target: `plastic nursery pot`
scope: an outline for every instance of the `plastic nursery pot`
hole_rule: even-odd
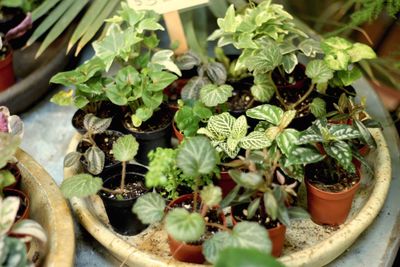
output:
[[[12,52],[9,52],[6,57],[2,60],[0,62],[0,92],[5,90],[10,87],[15,83],[15,77],[13,69],[12,58],[13,60]]]
[[[8,189],[4,188],[3,191],[5,197],[9,197],[11,196],[18,197],[20,200],[20,204],[15,221],[16,222],[17,222],[24,219],[28,219],[29,217],[30,201],[28,196],[23,191],[15,189]]]
[[[182,134],[176,127],[176,125],[174,121],[172,124],[173,132],[175,136],[178,140],[179,145],[182,142],[184,138],[183,132]]]
[[[202,244],[188,244],[184,242],[178,241],[169,235],[168,236],[168,242],[170,249],[171,254],[173,258],[182,262],[196,263],[200,264],[205,262],[205,258],[202,252]],[[183,202],[192,200],[194,196],[193,194],[186,194],[170,202],[168,206],[168,210],[182,203]],[[221,212],[219,215],[221,221],[226,227],[226,222],[225,215]]]
[[[139,144],[138,152],[135,158],[137,162],[142,164],[147,165],[149,161],[148,157],[148,153],[158,147],[166,148],[171,147],[171,140],[172,126],[173,116],[166,105],[162,105],[158,111],[154,112],[153,116],[149,120],[145,122],[138,128],[133,128],[128,126],[125,119],[124,124],[124,133],[131,134],[135,137]]]
[[[276,227],[268,229],[266,229],[272,244],[272,249],[271,254],[275,257],[280,257],[282,253],[285,239],[286,230],[286,226],[280,223],[276,226]],[[237,214],[238,210],[238,208],[233,206],[231,209],[232,209],[231,215],[231,219],[234,226],[237,224],[234,214]]]
[[[132,208],[138,197],[144,194],[147,190],[144,184],[144,176],[147,171],[145,167],[135,164],[128,164],[126,167],[126,177],[125,184],[134,183],[140,183],[143,185],[143,189],[133,198],[118,200],[114,198],[110,198],[108,193],[100,192],[99,194],[102,200],[111,226],[118,233],[124,235],[134,235],[139,233],[148,226],[143,224],[132,211]],[[105,169],[102,174],[102,177],[104,181],[103,186],[110,189],[115,189],[120,185],[121,179],[122,164]]]
[[[220,175],[220,179],[218,181],[218,186],[221,188],[222,192],[222,196],[224,197],[230,193],[236,185],[236,184],[229,174],[228,171],[221,171]]]
[[[331,192],[327,192],[319,189],[314,186],[306,179],[307,199],[308,210],[311,216],[312,221],[318,224],[323,225],[339,225],[344,223],[350,211],[355,194],[360,185],[360,180],[349,189],[345,191],[335,193]]]
[[[168,106],[172,113],[176,113],[179,108],[177,102],[181,97],[181,93],[182,89],[187,83],[190,79],[186,78],[180,78],[167,87],[163,90],[164,94],[167,95],[168,99]]]
[[[4,169],[11,171],[12,174],[14,175],[15,181],[14,183],[6,187],[3,188],[5,189],[14,189],[18,188],[21,180],[21,173],[17,165],[17,164],[8,163]]]
[[[120,137],[124,135],[120,132],[111,130],[107,130],[103,133],[102,133],[94,135],[94,140],[99,148],[104,152],[105,156],[104,170],[110,167],[117,166],[121,165],[121,163],[117,161],[114,160],[112,153],[112,149],[113,143]],[[77,150],[78,152],[83,153],[89,148],[89,145],[83,141],[81,141],[78,145]],[[81,157],[81,162],[85,169],[86,171],[88,168],[88,164],[84,158],[85,157]],[[101,177],[102,172],[98,175]]]

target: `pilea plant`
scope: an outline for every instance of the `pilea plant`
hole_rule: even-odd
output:
[[[174,207],[165,214],[166,205],[164,199],[157,193],[149,193],[139,198],[132,209],[144,223],[149,224],[163,221],[166,231],[176,240],[183,242],[192,242],[199,241],[201,237],[205,234],[207,227],[213,227],[221,230],[203,243],[203,253],[209,262],[214,263],[218,256],[219,251],[229,246],[236,247],[251,247],[263,251],[271,251],[271,245],[265,230],[255,223],[244,222],[236,225],[233,230],[229,230],[226,226],[213,222],[208,221],[205,219],[207,212],[220,203],[222,196],[221,188],[212,185],[206,186],[200,191],[198,186],[203,175],[211,173],[215,167],[217,162],[217,154],[210,142],[206,137],[191,137],[183,143],[178,152],[177,160],[177,164],[184,174],[193,178],[195,182],[195,187],[192,207],[188,209],[178,207]]]
[[[113,145],[113,150],[114,158],[122,163],[121,182],[119,188],[112,190],[113,189],[104,188],[102,179],[98,177],[93,177],[92,175],[84,173],[75,175],[64,180],[61,185],[60,188],[63,194],[66,198],[79,197],[84,197],[96,194],[101,190],[118,195],[125,193],[125,188],[126,166],[127,162],[132,161],[137,153],[138,148],[138,144],[135,139],[132,135],[126,135],[117,139],[117,140]]]
[[[64,159],[64,167],[72,167],[77,165],[80,161],[83,156],[87,163],[87,170],[91,173],[95,175],[100,174],[104,168],[105,160],[105,153],[99,148],[94,139],[94,135],[99,134],[105,132],[112,122],[112,118],[102,119],[97,117],[92,114],[87,114],[84,118],[84,126],[86,133],[81,136],[81,142],[87,142],[90,146],[83,154],[77,151],[71,152],[66,155]]]
[[[84,107],[90,102],[106,99],[119,106],[129,106],[131,113],[131,121],[134,127],[139,127],[145,121],[149,119],[162,102],[163,98],[163,90],[178,77],[170,72],[181,74],[179,69],[172,60],[173,50],[156,50],[159,41],[154,31],[165,29],[157,22],[160,16],[155,13],[148,11],[136,11],[130,8],[126,3],[121,3],[122,8],[117,15],[110,19],[107,32],[104,38],[94,43],[95,56],[83,65],[75,70],[58,74],[52,78],[52,82],[68,86],[77,85],[75,97],[72,92],[61,92],[52,99],[59,104],[65,103],[69,104],[74,100],[80,107]],[[119,62],[121,66],[115,75],[106,75],[102,72],[108,72],[113,62]]]
[[[178,100],[179,108],[175,115],[174,119],[177,126],[180,131],[187,137],[195,135],[200,126],[200,123],[206,123],[208,119],[212,116],[213,112],[210,108],[206,107],[202,102],[198,101],[189,101]]]
[[[247,129],[248,127],[246,117],[243,115],[238,118],[234,117],[227,112],[220,114],[211,116],[205,128],[201,128],[198,130],[198,134],[202,134],[208,137],[213,145],[218,151],[223,153],[222,158],[228,157],[232,159],[236,157],[241,149],[260,149],[269,146],[271,143],[269,139],[264,134],[259,131],[254,131],[247,134]]]
[[[47,239],[46,233],[40,224],[32,220],[26,219],[20,221],[14,224],[15,220],[20,204],[19,198],[15,197],[8,197],[3,199],[0,195],[0,215],[1,213],[0,222],[0,266],[31,266],[31,259],[28,258],[27,247],[24,243],[28,243],[33,239],[40,241],[41,249],[44,250]]]

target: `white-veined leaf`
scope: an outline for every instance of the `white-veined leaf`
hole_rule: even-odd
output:
[[[312,148],[304,147],[295,147],[297,148],[293,149],[286,162],[285,163],[286,166],[296,165],[300,164],[303,165],[318,162],[324,159],[325,157],[319,153],[316,149]]]
[[[218,85],[222,85],[226,82],[227,76],[227,72],[223,64],[218,62],[210,62],[205,66],[205,70],[207,74],[207,75],[212,82],[214,84]]]
[[[333,78],[333,72],[323,60],[320,60],[316,59],[318,60],[313,60],[308,63],[306,67],[306,75],[311,79],[313,83],[325,83],[329,81],[329,80]]]
[[[336,140],[346,140],[358,138],[360,137],[360,132],[351,126],[350,125],[340,124],[334,124],[336,125],[331,125],[329,129],[329,133],[333,136],[334,136]]]
[[[0,198],[0,236],[4,235],[9,231],[13,224],[15,220],[19,207],[20,203],[20,199],[17,197],[9,196],[11,197],[7,197],[4,199]]]
[[[101,173],[104,167],[105,161],[105,155],[103,151],[99,148],[97,146],[93,146],[91,147],[90,147],[85,151],[84,156],[87,162],[87,170],[92,174],[96,175]]]
[[[282,132],[276,137],[276,141],[281,151],[287,156],[289,155],[296,146],[299,135],[298,131],[294,129],[287,129]]]
[[[229,85],[224,85],[218,86],[215,84],[207,84],[200,89],[200,99],[206,106],[210,107],[214,107],[220,104],[221,104],[225,103],[228,99],[228,98],[232,96],[233,87]]]
[[[105,131],[110,125],[112,121],[112,118],[104,118],[106,119],[99,118],[92,114],[86,114],[83,122],[85,129],[89,131],[93,134],[101,133]]]
[[[220,136],[226,138],[230,136],[232,131],[233,126],[236,120],[234,117],[227,112],[217,115],[211,116],[209,120],[207,125],[207,129],[215,135],[213,136]]]
[[[267,138],[264,132],[256,131],[250,133],[245,137],[240,140],[240,147],[244,149],[249,149],[253,150],[258,149],[262,149],[270,146],[271,145],[271,141]]]
[[[11,233],[25,236],[26,235],[34,238],[44,244],[47,242],[47,237],[45,232],[41,225],[35,221],[28,219],[24,219],[14,224],[11,230]]]
[[[245,112],[248,117],[260,120],[264,120],[275,125],[279,125],[280,120],[281,121],[284,111],[280,108],[272,105],[266,104],[264,104],[250,109]]]

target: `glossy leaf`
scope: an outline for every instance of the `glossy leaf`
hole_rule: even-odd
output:
[[[264,120],[275,125],[279,125],[279,123],[282,118],[284,111],[280,108],[272,105],[266,104],[265,104],[246,110],[246,114],[248,117],[260,120]]]
[[[101,173],[103,171],[105,162],[105,155],[103,151],[99,148],[96,146],[92,146],[86,150],[84,154],[84,156],[88,164],[87,169],[91,174],[97,175]]]
[[[89,174],[79,174],[68,178],[63,181],[60,187],[61,191],[66,198],[79,197],[86,197],[91,195],[95,195],[102,187],[103,182],[101,178],[95,177]]]
[[[166,207],[165,201],[158,193],[152,192],[144,195],[138,198],[133,206],[132,210],[144,224],[152,224],[158,222],[162,220],[164,216],[164,211]]]
[[[199,213],[195,212],[190,213],[186,210],[182,208],[175,208],[167,214],[165,222],[165,227],[167,232],[175,239],[179,241],[188,242],[198,241],[205,231],[206,227],[204,219]]]

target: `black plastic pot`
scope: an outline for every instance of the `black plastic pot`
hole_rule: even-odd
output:
[[[131,134],[135,137],[139,144],[138,152],[135,158],[137,162],[142,164],[147,165],[149,161],[148,157],[148,153],[158,147],[167,148],[171,147],[172,124],[173,118],[172,114],[168,107],[169,106],[162,106],[160,110],[156,111],[151,119],[145,122],[143,125],[150,124],[155,120],[157,116],[161,116],[166,118],[169,122],[164,126],[152,131],[143,131],[131,129],[125,125],[125,132],[123,133]]]
[[[132,211],[133,206],[139,196],[131,199],[119,200],[109,198],[102,192],[99,194],[103,202],[110,223],[113,229],[118,233],[124,235],[134,235],[139,233],[148,226],[143,224]],[[122,167],[120,164],[119,166],[115,166],[105,169],[101,176],[103,178],[104,182],[103,186],[107,188],[117,188],[120,184]],[[145,167],[135,164],[128,164],[126,170],[126,183],[137,181],[142,181],[144,185],[144,176],[147,171]]]

